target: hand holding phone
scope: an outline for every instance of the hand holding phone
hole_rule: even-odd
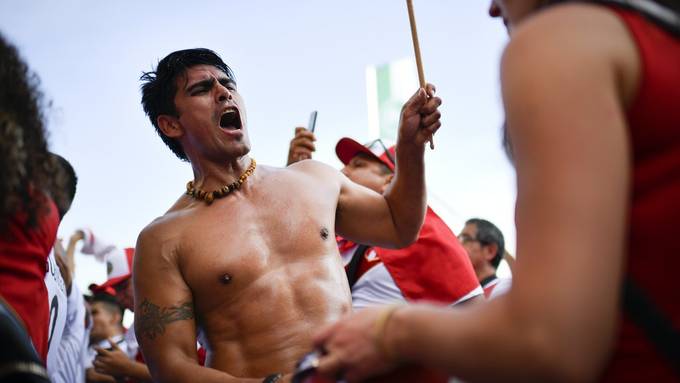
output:
[[[312,154],[315,150],[314,140],[316,140],[314,133],[318,111],[314,111],[310,114],[310,118],[307,127],[297,127],[295,130],[295,135],[290,142],[287,162],[287,166],[299,161],[312,158]]]
[[[313,111],[312,113],[311,111],[309,122],[307,129],[313,133],[314,133],[315,129],[316,121],[318,112],[317,111]]]

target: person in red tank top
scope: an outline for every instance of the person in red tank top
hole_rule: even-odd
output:
[[[0,126],[0,219],[0,294],[19,316],[29,335],[38,354],[44,362],[46,358],[48,333],[48,319],[47,292],[44,282],[48,255],[55,240],[59,217],[54,201],[61,202],[68,198],[59,186],[63,181],[64,175],[56,160],[48,153],[42,118],[40,96],[37,77],[29,71],[25,63],[21,60],[15,47],[10,44],[0,34]]]
[[[421,363],[442,369],[466,381],[680,381],[678,330],[680,326],[680,291],[674,285],[680,261],[680,243],[676,239],[680,207],[680,6],[677,2],[636,0],[651,16],[610,5],[578,2],[548,6],[541,0],[494,0],[489,14],[503,19],[512,36],[502,58],[501,73],[509,146],[517,172],[517,259],[512,289],[507,294],[485,304],[449,311],[422,306],[365,310],[319,331],[315,343],[327,353],[319,362],[319,371],[331,376],[341,373],[352,382],[383,373],[405,363]],[[647,326],[644,319],[652,310],[661,314],[663,326]],[[664,326],[669,337],[652,335]],[[631,301],[647,303],[629,310]]]

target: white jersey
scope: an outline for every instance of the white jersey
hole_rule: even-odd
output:
[[[484,283],[483,287],[485,295],[488,299],[493,299],[499,296],[506,294],[510,289],[512,285],[512,278],[496,278]]]
[[[91,345],[88,347],[84,363],[84,367],[85,369],[93,367],[93,363],[97,353],[94,347],[96,346],[100,347],[104,349],[110,349],[111,345],[107,338],[95,344]],[[112,337],[111,338],[124,353],[129,356],[128,344],[126,342],[124,334],[120,334]]]
[[[85,379],[83,360],[83,353],[87,351],[87,347],[89,335],[89,330],[85,326],[86,308],[82,294],[75,283],[72,286],[71,293],[68,298],[68,309],[66,317],[66,321],[61,339],[59,343],[55,345],[55,357],[52,365],[48,364],[48,374],[52,383],[83,383]]]
[[[134,327],[134,323],[132,323],[125,334],[124,338],[127,345],[127,354],[130,359],[135,359],[139,350],[139,346],[137,341],[135,332]]]
[[[386,305],[407,303],[408,301],[383,262],[381,261],[374,248],[369,248],[364,256],[363,265],[360,269],[359,276],[357,280],[351,289],[352,305],[353,309],[358,310],[369,307]],[[467,300],[483,293],[481,287],[477,286],[466,294],[460,297],[450,303],[451,306]],[[345,268],[349,264],[358,246],[354,246],[340,253]],[[474,274],[470,274],[470,278],[474,278]]]
[[[371,248],[367,250],[365,257],[367,261],[376,263],[373,266],[360,276],[354,285],[351,290],[352,302],[353,309],[361,309],[374,306],[401,303],[405,303],[406,299],[383,263],[378,260],[375,250]],[[355,246],[346,251],[341,254],[342,259],[345,266],[350,262],[357,247]]]
[[[54,250],[53,248],[47,259],[47,271],[44,279],[48,295],[49,318],[48,339],[47,366],[48,371],[53,371],[56,365],[57,352],[62,338],[66,322],[68,299],[65,284],[55,258]]]

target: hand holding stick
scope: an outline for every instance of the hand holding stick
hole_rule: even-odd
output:
[[[407,0],[407,5],[408,11],[412,38],[416,60],[417,67],[420,87],[426,89],[426,84],[421,56],[416,24],[412,1],[413,0]],[[433,135],[430,139],[430,147],[433,151],[434,147]]]

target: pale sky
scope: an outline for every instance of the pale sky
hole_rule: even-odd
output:
[[[340,167],[333,149],[338,139],[346,135],[362,142],[369,141],[368,126],[365,67],[413,56],[406,6],[404,0],[349,0],[149,1],[3,0],[0,6],[0,31],[13,42],[41,80],[45,98],[53,103],[47,112],[50,148],[71,161],[80,179],[73,207],[61,224],[59,236],[67,239],[76,228],[87,227],[121,247],[134,246],[139,230],[162,213],[180,196],[192,174],[189,164],[177,160],[156,134],[140,105],[139,76],[171,51],[205,46],[217,52],[235,71],[239,89],[246,102],[253,157],[261,164],[283,166],[294,127],[306,124],[310,111],[318,110],[316,159]],[[430,203],[457,234],[466,218],[481,217],[496,223],[504,233],[510,252],[515,252],[514,202],[515,192],[514,171],[500,148],[502,113],[498,75],[499,59],[507,39],[502,23],[487,16],[488,1],[414,0],[426,78],[436,85],[445,105],[441,106],[443,127],[437,134],[435,151],[428,150],[426,161]],[[76,281],[82,289],[105,278],[105,266],[78,253]]]

